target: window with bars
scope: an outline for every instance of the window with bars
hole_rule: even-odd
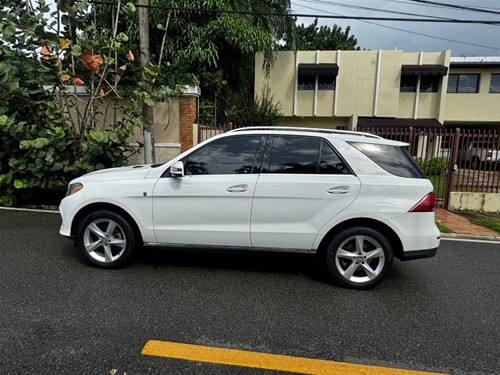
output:
[[[420,87],[419,92],[438,92],[439,83],[440,81],[440,76],[436,75],[421,75]],[[402,75],[400,83],[400,92],[416,92],[418,80],[419,75]]]
[[[316,77],[317,79],[318,90],[335,90],[336,75],[329,73],[305,73],[299,72],[298,79],[298,90],[316,90]]]

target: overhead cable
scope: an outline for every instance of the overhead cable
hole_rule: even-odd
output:
[[[208,9],[179,7],[175,7],[164,5],[135,5],[136,7],[147,7],[151,9],[161,9],[182,12],[213,13],[220,14],[237,14],[246,15],[267,16],[286,17],[293,16],[307,18],[343,19],[348,20],[372,20],[394,22],[414,22],[437,23],[449,23],[472,24],[498,24],[500,21],[463,19],[433,19],[411,18],[381,17],[351,16],[339,16],[319,14],[315,15],[307,14],[285,13],[276,13],[232,10]],[[91,0],[89,3],[93,4],[110,5],[115,5],[115,3],[111,2],[95,0]]]

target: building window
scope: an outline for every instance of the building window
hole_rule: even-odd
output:
[[[439,76],[433,75],[422,75],[421,78],[420,88],[420,92],[438,92],[439,83],[440,79]]]
[[[420,88],[419,92],[438,92],[440,77],[436,75],[421,75]],[[400,85],[400,92],[416,92],[418,79],[419,75],[402,75]]]
[[[418,79],[418,75],[402,75],[401,77],[400,88],[400,92],[416,92],[416,90]]]
[[[297,90],[335,90],[336,77],[339,69],[337,64],[327,63],[321,64],[298,64],[298,81]]]
[[[500,74],[492,74],[491,77],[489,93],[500,93]]]
[[[448,86],[447,93],[479,93],[479,74],[450,74],[448,82]]]
[[[309,73],[300,73],[299,71],[298,80],[298,90],[313,90],[315,89],[315,85],[316,79],[315,74]]]
[[[336,77],[334,74],[326,73],[319,73],[315,74],[311,73],[299,73],[298,78],[298,90],[315,90],[316,86],[316,77],[318,84],[318,90],[335,90],[335,81]]]
[[[336,75],[329,73],[319,73],[318,76],[318,90],[334,90],[335,88],[335,83]]]

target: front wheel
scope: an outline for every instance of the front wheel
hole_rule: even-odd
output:
[[[93,264],[102,268],[119,268],[129,264],[132,261],[136,244],[136,237],[133,229],[129,222],[122,216],[112,211],[96,211],[88,215],[83,219],[78,227],[76,234],[76,244],[85,257]]]
[[[390,244],[384,235],[373,229],[366,227],[354,227],[345,229],[333,238],[325,253],[327,267],[330,274],[337,283],[343,286],[355,289],[368,289],[373,287],[380,283],[387,275],[392,265],[393,257],[393,252]]]

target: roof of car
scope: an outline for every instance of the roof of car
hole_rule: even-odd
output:
[[[292,132],[299,132],[320,133],[333,134],[348,135],[352,135],[363,136],[373,138],[381,138],[381,137],[368,133],[332,129],[316,128],[294,127],[289,127],[272,126],[268,127],[250,127],[238,128],[231,131],[231,132],[250,131],[263,131]]]
[[[245,133],[256,132],[269,134],[270,133],[276,134],[281,133],[308,135],[318,135],[318,133],[326,136],[330,138],[331,137],[339,138],[348,141],[367,141],[375,143],[382,143],[402,146],[407,144],[402,142],[389,140],[373,134],[362,132],[338,130],[334,129],[315,128],[295,127],[289,127],[274,126],[270,127],[252,127],[238,128],[226,133]]]

